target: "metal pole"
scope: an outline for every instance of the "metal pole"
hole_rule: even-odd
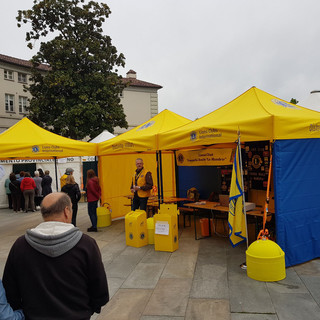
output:
[[[56,185],[56,190],[58,193],[58,184],[57,169],[57,159],[58,158],[54,157],[55,171]]]

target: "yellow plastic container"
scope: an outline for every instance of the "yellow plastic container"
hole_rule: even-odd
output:
[[[154,219],[155,218],[151,217],[147,219],[147,223],[148,239],[148,244],[154,244],[154,238],[155,226]]]
[[[177,204],[160,204],[160,208],[158,212],[160,214],[168,214],[176,216],[179,215],[179,210],[177,208]]]
[[[148,245],[147,221],[146,216],[146,212],[143,210],[136,210],[128,213],[125,217],[125,223],[126,241],[127,246],[140,247],[147,245]]]
[[[162,251],[173,252],[178,249],[179,245],[178,238],[178,221],[176,213],[174,215],[166,213],[167,214],[155,214],[154,217],[155,228],[154,241],[156,251]]]
[[[257,240],[252,243],[249,247],[246,252],[247,274],[252,279],[260,281],[278,281],[283,279],[286,277],[285,264],[285,255],[282,249],[274,242],[270,240],[266,239],[267,240]]]
[[[108,207],[104,206],[98,207],[97,208],[97,227],[106,227],[111,225],[111,213]]]

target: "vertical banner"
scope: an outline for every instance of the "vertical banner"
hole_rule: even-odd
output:
[[[228,217],[229,229],[229,238],[232,245],[234,247],[245,241],[247,237],[246,226],[246,218],[244,210],[244,198],[242,173],[241,160],[241,155],[240,138],[239,138],[235,156],[233,166],[231,181],[229,199],[229,213]]]

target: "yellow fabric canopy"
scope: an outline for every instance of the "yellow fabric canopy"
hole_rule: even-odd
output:
[[[60,158],[75,156],[95,156],[97,153],[97,144],[79,141],[63,137],[48,131],[35,124],[27,118],[24,118],[1,134],[0,135],[0,159],[6,159],[15,158],[24,159],[28,158],[33,159],[47,159],[55,157]]]
[[[114,138],[98,144],[98,155],[100,156],[110,154],[115,154],[136,152],[153,151],[158,150],[158,134],[186,124],[192,121],[166,109],[146,122]]]
[[[159,150],[169,150],[185,148],[194,148],[205,145],[234,142],[237,138],[237,131],[240,130],[241,138],[241,142],[250,141],[255,141],[285,139],[320,138],[320,113],[297,105],[292,104],[269,94],[255,87],[253,87],[229,103],[220,108],[197,120],[179,128],[159,134]]]

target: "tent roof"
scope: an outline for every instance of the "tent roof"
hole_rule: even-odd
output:
[[[103,142],[112,138],[116,136],[114,135],[107,130],[105,130],[102,132],[97,136],[91,140],[90,139],[90,143],[98,143]]]
[[[191,122],[191,121],[166,109],[161,112],[149,120],[138,126],[107,141],[98,144],[98,156],[109,154],[127,153],[136,152],[151,151],[158,150],[158,134],[168,131]]]
[[[172,149],[189,148],[207,145],[233,142],[237,140],[237,131],[240,130],[241,137],[241,141],[256,141],[284,139],[320,138],[320,113],[290,103],[269,94],[255,87],[253,87],[232,101],[222,107],[195,121],[184,126],[159,135],[159,149]]]
[[[88,155],[89,156],[97,154],[97,144],[79,141],[63,137],[48,131],[35,124],[27,118],[24,118],[8,129],[0,135],[0,159],[6,159],[15,158],[24,159],[28,158],[33,159],[47,159],[55,157],[59,158]]]

